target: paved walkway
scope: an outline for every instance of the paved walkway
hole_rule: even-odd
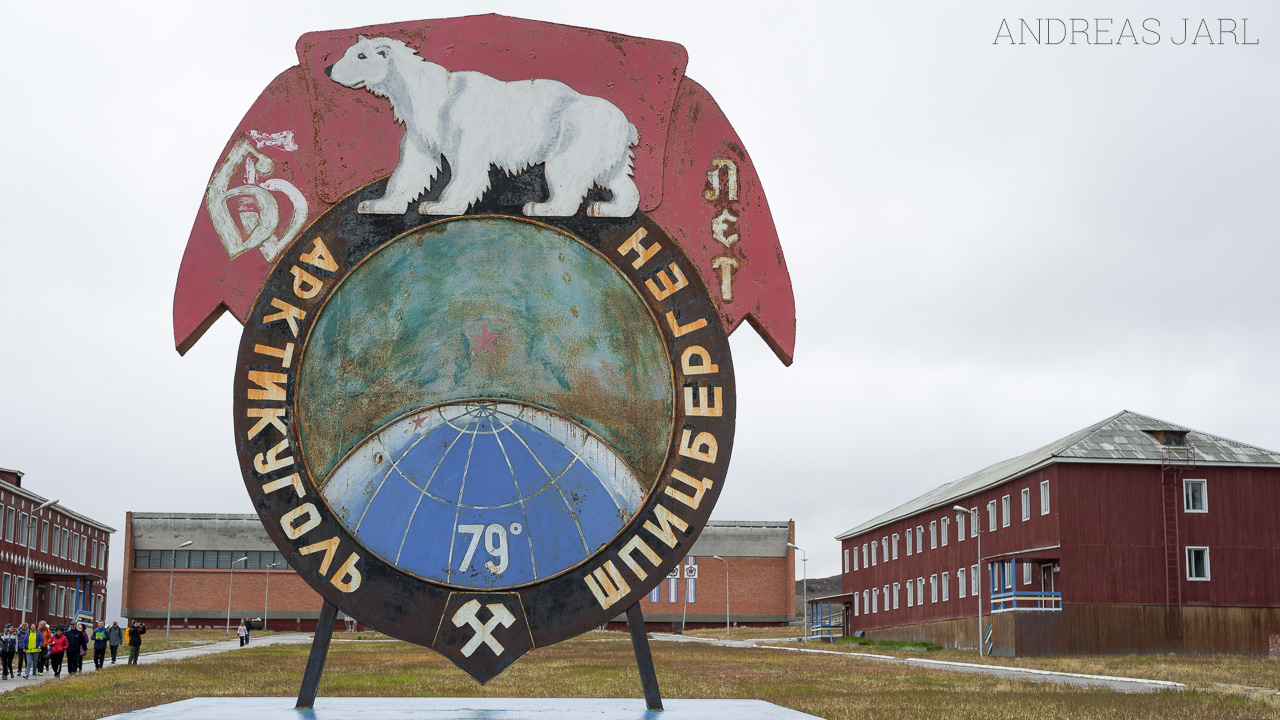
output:
[[[145,652],[139,655],[139,664],[148,664],[170,660],[184,659],[232,651],[240,649],[238,638],[234,634],[230,640],[154,652]],[[252,635],[249,647],[255,647],[274,644],[309,644],[311,640],[311,633],[281,633],[269,635]],[[56,679],[51,669],[46,669],[45,674],[25,679],[20,675],[15,679],[0,680],[0,693],[39,683],[52,681]],[[110,663],[110,654],[108,650],[104,671],[127,671],[128,650],[126,646],[121,646],[115,666]],[[95,672],[92,651],[85,656],[83,671],[88,673]],[[64,662],[62,678],[68,676]]]
[[[801,653],[828,654],[867,660],[997,676],[1003,678],[1056,683],[1087,687],[1100,687],[1120,692],[1139,693],[1166,691],[1182,691],[1186,689],[1186,684],[1168,681],[1060,672],[1015,667],[912,658],[903,658],[879,654],[846,652],[813,648],[770,645],[759,644],[784,640],[778,638],[737,641],[655,633],[651,636],[656,641],[681,642],[698,642],[731,647],[751,647]]]

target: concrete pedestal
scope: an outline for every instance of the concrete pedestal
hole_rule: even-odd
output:
[[[105,720],[225,720],[236,717],[257,720],[483,720],[738,720],[799,720],[817,717],[758,700],[664,699],[665,711],[647,712],[643,699],[525,698],[318,698],[312,710],[299,711],[294,709],[296,698],[266,697],[207,698],[197,698],[112,716]]]

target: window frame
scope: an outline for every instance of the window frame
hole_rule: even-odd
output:
[[[957,542],[964,542],[966,535],[965,518],[967,514],[963,513],[957,512],[955,516],[957,528]]]
[[[1183,478],[1183,509],[1185,513],[1196,514],[1206,514],[1210,511],[1208,510],[1207,489],[1207,479],[1203,478]],[[1202,507],[1198,509],[1188,507],[1188,489],[1195,484],[1200,485],[1201,489],[1200,498],[1202,502]]]
[[[971,509],[972,513],[970,525],[970,538],[978,537],[980,530],[980,519],[981,517],[976,506]]]
[[[948,545],[950,520],[950,516],[944,516],[941,520],[940,524],[941,540],[940,545],[944,547]]]
[[[1186,546],[1184,550],[1185,574],[1187,580],[1193,582],[1207,582],[1211,581],[1210,549],[1208,546]],[[1198,552],[1203,551],[1203,557],[1204,573],[1203,577],[1192,577],[1192,564],[1191,559],[1193,551]]]
[[[970,566],[970,573],[971,595],[975,596],[979,596],[980,592],[980,583],[979,564],[974,564]]]
[[[929,527],[930,531],[930,550],[938,548],[938,532],[937,521],[930,521]]]
[[[850,551],[846,547],[843,551],[843,555],[844,573],[848,574],[851,572],[850,567]]]
[[[1021,502],[1022,506],[1021,511],[1021,520],[1024,522],[1029,521],[1031,517],[1031,511],[1030,488],[1023,488],[1021,491]]]
[[[12,574],[5,571],[0,577],[2,584],[0,584],[0,608],[10,608]]]
[[[994,499],[989,501],[987,505],[988,515],[988,521],[989,528],[988,532],[993,532],[997,530],[998,526],[997,507],[996,508],[997,503]]]
[[[1050,513],[1050,481],[1046,479],[1040,482],[1041,494],[1041,504],[1040,515],[1046,515]]]
[[[930,591],[930,602],[935,605],[938,601],[938,575],[935,573],[929,577]]]
[[[940,585],[941,583],[941,602],[949,602],[949,592],[950,572],[944,571],[941,575]]]
[[[916,579],[917,591],[917,595],[916,602],[917,606],[924,606],[924,578],[921,576]]]
[[[913,539],[914,531],[908,527],[905,533],[906,543],[906,555],[909,557],[913,555]]]
[[[968,588],[967,581],[967,568],[962,567],[957,569],[957,573],[958,599],[963,599],[967,597],[966,592]]]
[[[1001,499],[1001,517],[1002,527],[1009,527],[1011,523],[1011,496],[1008,494],[1004,494]]]
[[[892,553],[892,559],[897,560],[899,556],[898,548],[899,548],[899,533],[893,533],[891,537],[892,541],[891,545]]]

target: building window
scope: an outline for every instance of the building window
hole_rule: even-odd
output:
[[[872,614],[879,612],[879,587],[872,589]]]
[[[967,584],[966,581],[966,568],[959,568],[957,571],[957,577],[958,597],[962,599],[966,597]]]
[[[930,521],[930,549],[936,549],[938,545],[937,528],[937,521]]]
[[[862,567],[866,568],[870,567],[869,558],[869,553],[868,546],[865,542],[862,546]]]
[[[1189,513],[1207,513],[1207,481],[1203,479],[1183,479],[1184,497],[1184,510]]]
[[[60,557],[61,553],[61,529],[55,525],[53,528],[52,539],[52,555],[55,557]]]
[[[1187,579],[1191,581],[1210,581],[1209,547],[1196,547],[1188,546],[1186,550],[1186,557]]]
[[[906,582],[906,604],[909,609],[914,606],[914,595],[913,582],[909,578]]]
[[[962,542],[965,538],[965,514],[961,513],[956,513],[957,535],[957,541]]]
[[[14,542],[15,509],[10,507],[5,510],[5,540],[9,542]]]
[[[1045,480],[1040,483],[1040,494],[1041,496],[1040,503],[1041,508],[1039,512],[1043,515],[1049,514],[1050,508],[1049,481]]]
[[[907,556],[911,556],[913,553],[913,532],[908,528],[905,534],[906,542],[906,552]]]
[[[943,572],[941,578],[941,598],[944,602],[949,600],[949,590],[950,572]]]
[[[871,562],[872,566],[876,566],[878,563],[878,543],[873,540],[870,544],[871,556]]]
[[[49,522],[46,520],[42,520],[40,543],[40,552],[48,552],[49,542]]]
[[[890,586],[887,582],[883,587],[884,609],[887,613],[891,608],[890,597]]]
[[[844,549],[843,554],[844,573],[850,573],[850,553],[848,549]]]
[[[65,559],[70,555],[70,528],[63,528],[62,533],[62,553],[61,557]]]
[[[979,579],[978,564],[970,565],[971,594],[975,596],[979,596]]]
[[[1032,580],[1032,563],[1023,563],[1023,585],[1030,585]]]
[[[895,582],[893,585],[893,599],[892,608],[895,610],[899,609],[900,583]]]
[[[882,550],[881,556],[884,562],[888,562],[890,559],[888,536],[883,537],[881,542]]]
[[[1009,527],[1011,520],[1011,500],[1009,495],[1004,495],[1001,500],[1002,518],[1002,527]]]
[[[98,542],[94,539],[91,544],[90,563],[90,567],[97,568],[98,546]],[[183,554],[185,555],[185,550]]]
[[[79,557],[78,562],[83,565],[87,563],[86,552],[88,547],[87,536],[83,536],[80,538],[79,551]]]
[[[1013,590],[1014,586],[1014,560],[1009,560],[1002,564],[1004,579],[1004,586],[1006,590]]]
[[[67,610],[67,597],[66,588],[56,588],[57,592],[57,597],[55,614],[57,614],[63,617],[69,617],[70,613]]]
[[[916,605],[923,605],[924,601],[924,581],[923,577],[918,577],[916,583],[917,591]]]
[[[936,574],[931,575],[929,580],[930,588],[931,602],[935,603],[938,602],[938,587],[937,582],[938,576]]]
[[[895,533],[892,536],[892,559],[897,560],[898,558],[899,534]]]
[[[1028,521],[1031,516],[1030,488],[1025,488],[1021,490],[1021,499],[1022,521]]]
[[[870,614],[871,610],[870,597],[870,591],[865,589],[862,593],[863,609],[863,614]]]
[[[12,581],[12,577],[10,573],[3,573],[2,577],[3,583],[0,587],[0,607],[5,608],[10,607],[10,586]]]
[[[970,537],[977,537],[980,531],[979,524],[978,508],[974,506],[971,510],[973,514],[973,519],[970,525]]]
[[[992,500],[987,505],[989,524],[989,531],[994,532],[997,528],[996,501]]]
[[[99,569],[107,569],[107,550],[108,546],[106,541],[102,541],[99,546],[99,558],[98,565]]]
[[[29,523],[29,517],[26,513],[22,513],[19,517],[18,540],[18,544],[25,547],[28,544],[26,539]]]
[[[941,545],[946,547],[948,541],[950,518],[945,516],[941,521]]]
[[[923,525],[918,525],[916,529],[916,541],[917,553],[923,552],[924,548],[923,537]]]
[[[853,605],[852,612],[855,617],[859,616],[860,604],[860,593],[855,591],[853,594]]]

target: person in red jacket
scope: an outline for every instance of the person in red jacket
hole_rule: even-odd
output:
[[[50,653],[50,660],[55,677],[60,677],[64,655],[68,648],[68,640],[60,627],[54,631],[52,640],[49,647]]]

